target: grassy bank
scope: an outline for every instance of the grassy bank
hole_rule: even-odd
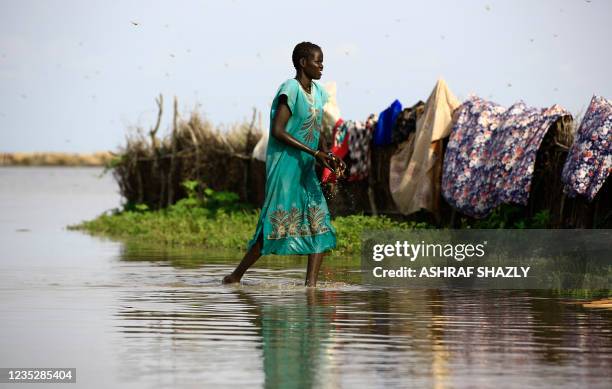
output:
[[[198,196],[194,183],[188,182],[184,184],[190,193],[189,197],[181,200],[175,204],[162,210],[149,210],[146,205],[129,206],[122,210],[102,215],[92,220],[68,228],[81,230],[96,235],[160,245],[200,247],[222,249],[245,249],[248,241],[253,236],[260,211],[246,204],[239,203],[237,194],[227,192],[214,192],[208,189]],[[338,244],[334,254],[341,255],[359,255],[361,234],[365,229],[426,228],[434,227],[423,223],[394,221],[384,216],[351,215],[344,217],[338,217],[331,221],[338,233]]]
[[[128,204],[124,209],[101,215],[93,220],[69,227],[70,229],[86,231],[90,234],[152,245],[244,250],[248,241],[253,236],[260,211],[249,204],[240,203],[238,194],[230,192],[216,192],[210,189],[204,189],[195,181],[186,181],[181,184],[188,196],[169,207],[158,210],[152,210],[145,204]],[[361,238],[363,230],[424,229],[437,227],[418,219],[411,221],[398,221],[385,216],[369,216],[359,214],[335,217],[331,222],[337,231],[338,244],[334,254],[351,256],[359,254]],[[547,228],[550,219],[548,212],[542,212],[529,219],[517,217],[518,211],[516,206],[504,205],[499,207],[485,219],[469,222],[461,219],[461,228]]]

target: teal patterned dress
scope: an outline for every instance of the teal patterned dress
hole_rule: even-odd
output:
[[[262,254],[301,254],[320,253],[336,247],[336,232],[331,223],[327,204],[321,188],[320,182],[315,172],[315,158],[311,155],[286,144],[273,137],[270,133],[267,150],[266,165],[266,183],[265,198],[254,235],[248,244],[248,250],[255,244],[259,235],[263,233],[263,243]],[[322,122],[323,108],[328,96],[324,88],[313,81],[310,95],[296,79],[289,79],[280,86],[272,103],[270,118],[270,131],[277,108],[279,96],[287,95],[288,105],[292,113],[285,130],[292,136],[309,147],[316,150],[318,146]]]

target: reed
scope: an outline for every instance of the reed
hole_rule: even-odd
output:
[[[237,193],[242,201],[248,201],[249,170],[252,150],[261,136],[261,131],[255,128],[255,110],[251,123],[244,123],[232,126],[224,131],[216,128],[196,111],[191,112],[187,118],[180,117],[178,110],[176,97],[174,101],[173,124],[169,134],[159,139],[157,135],[163,112],[163,98],[161,94],[157,100],[158,108],[157,124],[146,133],[143,128],[136,128],[128,135],[125,147],[120,150],[116,157],[109,165],[124,197],[128,204],[145,204],[151,209],[163,208],[186,196],[185,190],[181,183],[187,181],[197,181],[202,190],[208,188],[218,191],[229,191]]]

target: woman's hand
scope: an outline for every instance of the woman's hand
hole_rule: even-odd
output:
[[[344,174],[346,168],[346,164],[338,157],[331,152],[327,153],[322,152],[318,150],[315,154],[317,159],[322,165],[331,170],[335,174],[337,178],[342,178]]]
[[[331,153],[330,154],[334,162],[334,165],[335,169],[333,170],[337,178],[342,178],[344,177],[344,173],[346,169],[346,164],[341,158]]]
[[[316,160],[320,163],[325,167],[333,171],[335,170],[334,168],[335,164],[334,159],[328,154],[321,151],[316,151],[314,154]]]
[[[333,171],[336,176],[336,178],[340,178],[344,177],[344,172],[346,169],[346,165],[342,159],[336,155],[332,154],[334,153],[329,153],[330,158],[333,160],[333,164],[334,168]]]

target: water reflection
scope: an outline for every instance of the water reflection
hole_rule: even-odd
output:
[[[332,335],[334,314],[334,308],[325,301],[331,292],[326,291],[320,292],[310,289],[305,292],[306,296],[295,295],[292,301],[288,301],[278,304],[257,303],[257,297],[241,290],[236,292],[244,302],[253,307],[256,314],[252,322],[259,331],[263,356],[263,369],[265,376],[264,387],[269,388],[298,388],[325,387],[327,383],[327,378],[324,373],[324,366],[329,364],[330,339]]]
[[[224,265],[217,263],[204,264],[197,268],[154,267],[159,286],[142,284],[122,296],[117,325],[129,350],[124,366],[140,365],[139,374],[159,377],[163,368],[174,369],[210,382],[234,381],[238,386],[290,387],[409,386],[443,388],[480,386],[527,387],[606,387],[612,372],[612,316],[609,311],[584,309],[579,306],[562,304],[560,300],[542,291],[457,291],[381,289],[328,281],[316,289],[306,289],[301,286],[303,275],[299,267],[281,272],[259,268],[240,286],[220,286],[220,279],[231,267],[231,260]],[[160,365],[147,367],[140,361],[160,360]],[[164,365],[172,359],[181,360],[181,365]]]

